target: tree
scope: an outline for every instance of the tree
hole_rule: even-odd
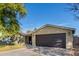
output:
[[[70,11],[72,11],[73,12],[75,17],[77,18],[75,19],[79,19],[79,3],[73,3],[68,5],[70,5],[70,9],[69,7]]]
[[[18,3],[20,4],[12,3],[5,3],[7,4],[2,3],[1,5],[0,3],[0,33],[2,33],[2,37],[15,35],[17,33],[20,31],[20,24],[18,20],[17,19],[18,17],[22,17],[20,18],[24,17],[25,13],[26,15],[26,10],[24,6],[25,5]]]

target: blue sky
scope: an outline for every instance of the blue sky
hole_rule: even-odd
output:
[[[45,24],[50,24],[64,26],[74,28],[76,28],[76,34],[78,35],[79,30],[79,26],[77,25],[79,25],[79,21],[74,19],[76,18],[74,17],[72,12],[68,10],[69,5],[68,4],[56,3],[58,4],[54,3],[47,3],[49,4],[43,3],[27,3],[29,4],[25,4],[25,9],[26,7],[28,14],[27,12],[27,16],[26,16],[21,20],[20,21],[21,25],[22,24],[21,28],[22,26],[22,31],[25,32],[28,30],[34,30],[32,29],[37,28]]]

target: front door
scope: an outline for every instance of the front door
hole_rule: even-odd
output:
[[[28,42],[31,46],[32,44],[32,37],[30,35],[28,41],[30,42]]]

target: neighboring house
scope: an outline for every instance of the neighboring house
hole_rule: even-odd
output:
[[[78,36],[74,36],[73,45],[74,48],[79,48],[79,37]]]
[[[68,48],[73,48],[73,34],[75,33],[75,29],[73,28],[65,27],[53,25],[47,24],[45,25],[40,28],[33,31],[29,31],[26,36],[26,43],[29,44],[30,44],[34,47],[38,46],[42,46],[55,47],[65,48],[70,49]]]

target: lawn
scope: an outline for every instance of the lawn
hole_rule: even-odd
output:
[[[1,44],[0,48],[0,52],[5,51],[16,49],[18,49],[24,47],[23,45],[17,44],[15,45],[11,45],[3,46],[5,45],[2,46]]]

